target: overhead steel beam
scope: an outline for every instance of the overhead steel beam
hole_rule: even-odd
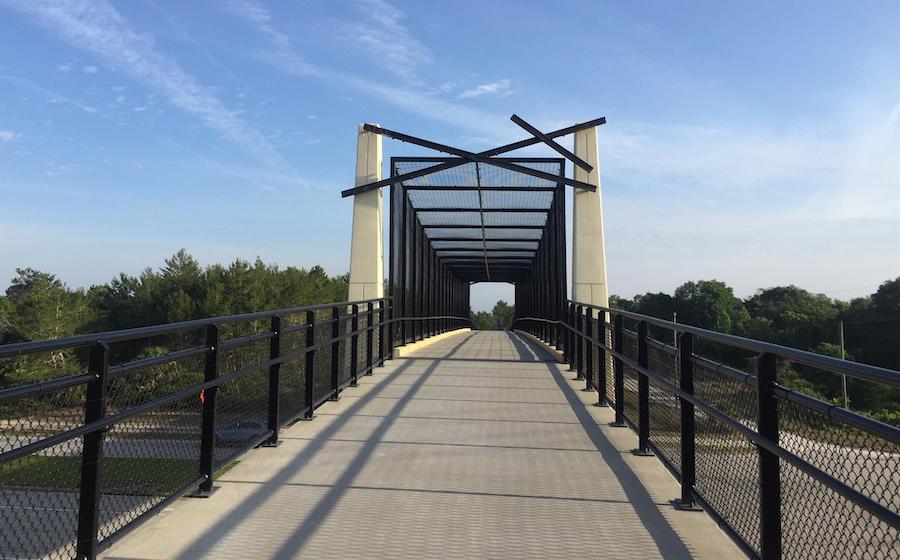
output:
[[[386,186],[399,183],[469,163],[467,159],[460,159],[446,162],[426,168],[394,176],[375,182],[342,191],[342,197],[347,197],[377,189]],[[540,139],[534,137],[478,153],[478,155],[491,157],[540,143]],[[550,138],[554,138],[567,135],[582,130],[602,125],[606,122],[605,116],[545,134]]]
[[[486,208],[481,209],[477,207],[470,208],[468,207],[424,207],[420,208],[412,208],[415,213],[426,212],[447,212],[458,213],[462,212],[483,213],[546,213],[550,211],[550,208]]]
[[[525,120],[514,114],[510,117],[512,121],[527,131],[564,157],[588,172],[592,171],[593,167],[589,164],[559,144],[535,127],[526,122]]]
[[[405,185],[406,191],[477,191],[480,189],[476,186],[462,185]],[[554,192],[557,187],[540,187],[518,186],[482,186],[480,190],[485,191],[529,192]]]
[[[416,145],[457,156],[473,162],[477,162],[492,165],[555,183],[559,182],[591,192],[596,192],[597,186],[563,176],[558,176],[503,160],[497,160],[490,157],[471,152],[388,129],[369,124],[364,124],[363,129],[368,132],[382,135],[400,141]]]
[[[433,246],[434,251],[438,252],[438,253],[466,251],[481,251],[483,247],[470,248],[472,247],[442,247],[434,248]],[[523,252],[523,253],[536,251],[536,249],[526,248],[525,249],[519,248],[487,248],[486,252]]]
[[[538,243],[540,238],[487,238],[483,241],[490,242],[500,242],[505,243],[509,242],[526,243]],[[433,242],[460,242],[473,241],[480,242],[482,238],[442,237],[429,237],[429,240]]]
[[[535,230],[543,230],[545,226],[543,225],[484,225],[483,229],[516,229],[520,230],[524,229]],[[425,229],[443,228],[462,229],[482,229],[481,225],[466,224],[462,225],[446,224],[422,224]]]

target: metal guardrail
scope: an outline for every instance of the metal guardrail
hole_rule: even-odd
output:
[[[390,298],[299,307],[0,346],[0,360],[13,360],[15,364],[41,369],[47,356],[64,356],[74,369],[84,363],[85,371],[0,389],[0,556],[20,558],[93,558],[138,523],[183,495],[208,496],[213,490],[214,474],[252,447],[278,445],[280,429],[299,419],[313,419],[315,408],[338,395],[392,356],[399,321],[428,320],[427,337],[469,323],[470,319],[456,316],[393,318]]]
[[[525,316],[516,320],[518,327],[559,348],[578,379],[586,379],[586,389],[599,392],[598,404],[615,409],[614,426],[633,426],[638,434],[637,455],[657,455],[682,484],[678,508],[691,510],[703,505],[750,555],[764,558],[896,558],[900,545],[900,429],[778,384],[779,362],[789,362],[893,387],[900,387],[900,372],[862,364],[628,312],[570,301],[564,321]],[[697,347],[704,344],[755,354],[746,371],[702,355]],[[649,337],[649,326],[678,335],[676,347]]]

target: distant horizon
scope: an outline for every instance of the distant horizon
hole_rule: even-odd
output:
[[[471,297],[473,311],[490,311],[497,301],[504,301],[512,305],[515,303],[514,290],[511,284],[481,282],[473,285]],[[740,292],[735,289],[735,296],[742,300],[746,300],[758,291],[778,287],[795,286],[811,293],[825,295],[834,300],[849,302],[857,298],[870,296],[884,283],[900,276],[900,272],[896,277],[886,278],[876,284],[855,287],[836,291],[847,292],[852,290],[854,295],[849,296],[832,295],[828,293],[811,290],[798,283],[775,284],[756,288],[749,292]],[[107,284],[121,273],[136,277],[147,268],[157,271],[164,265],[164,260],[174,255],[177,249],[156,264],[146,265],[135,272],[121,271],[112,275],[108,279],[79,284],[74,283],[52,270],[34,267],[30,267],[53,275],[71,289],[89,289],[94,286]],[[195,258],[204,269],[216,265],[226,266],[239,259],[251,263],[255,262],[257,257],[248,258],[236,257],[225,261],[205,262],[185,247],[190,255]],[[720,280],[733,289],[731,284],[720,278],[687,278],[668,289],[650,290],[650,293],[660,293],[672,294],[678,286],[690,281],[707,280]],[[276,265],[282,269],[290,267],[309,269],[322,265],[302,265],[284,264],[262,259],[266,265]],[[611,286],[610,295],[630,299],[649,292],[641,291],[626,295]],[[29,268],[29,266],[14,266],[11,275],[0,284],[0,289],[4,294],[15,274],[15,268]],[[334,273],[323,266],[323,270],[331,277],[347,274],[348,270],[338,273]],[[571,278],[567,282],[568,289],[571,289]],[[389,279],[386,275],[385,280]]]

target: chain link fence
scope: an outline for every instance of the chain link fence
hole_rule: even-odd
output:
[[[391,351],[390,345],[388,317],[389,298],[224,317],[53,340],[0,346],[0,366],[23,382],[6,384],[0,391],[0,558],[92,558],[129,527],[177,498],[192,493],[207,495],[216,472],[256,445],[275,443],[279,429],[306,415],[382,363]],[[434,324],[456,326],[460,318]]]

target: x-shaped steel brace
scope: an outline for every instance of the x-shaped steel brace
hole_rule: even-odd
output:
[[[491,157],[543,142],[541,138],[535,137],[502,146],[476,154],[430,142],[366,124],[363,129],[372,132],[376,132],[391,137],[419,145],[429,144],[427,147],[455,155],[464,154],[468,156],[474,156],[481,159],[474,159],[462,156],[456,159],[425,168],[398,175],[342,191],[342,197],[348,197],[449,169],[474,161],[479,161],[557,182],[561,182],[592,191],[597,191],[595,186],[542,172]],[[545,134],[548,139],[560,137],[585,129],[601,125],[606,122],[605,116],[596,119]]]

